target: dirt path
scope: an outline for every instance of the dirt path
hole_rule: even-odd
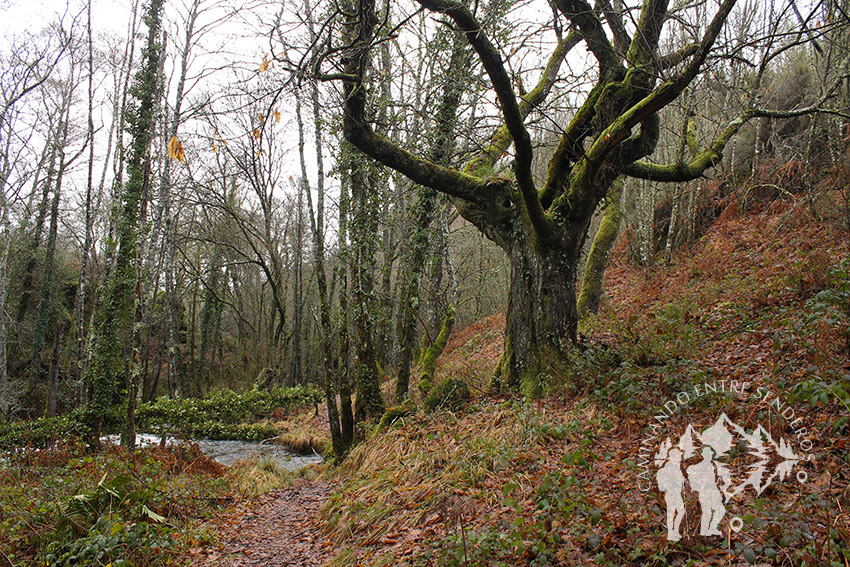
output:
[[[302,567],[319,567],[328,559],[331,549],[322,536],[317,523],[318,510],[334,486],[329,482],[305,482],[289,488],[273,491],[264,496],[254,508],[245,511],[232,519],[229,526],[223,527],[221,547],[209,550],[193,562],[193,567]]]

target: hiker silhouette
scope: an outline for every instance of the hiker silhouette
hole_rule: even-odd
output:
[[[665,499],[667,510],[668,541],[677,541],[681,539],[680,527],[685,515],[685,506],[683,498],[683,493],[685,478],[681,470],[682,452],[679,448],[671,448],[668,454],[666,463],[658,472],[656,476],[659,490],[665,493]]]
[[[723,500],[723,495],[718,487],[716,471],[717,465],[713,460],[714,452],[710,446],[702,447],[701,454],[703,458],[700,462],[687,467],[687,477],[691,487],[698,494],[701,510],[700,536],[722,535],[719,525],[726,512]]]

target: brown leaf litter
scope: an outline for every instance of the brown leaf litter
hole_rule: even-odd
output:
[[[251,508],[223,521],[220,527],[221,541],[218,548],[192,550],[198,555],[192,565],[196,567],[308,567],[321,565],[330,557],[331,546],[323,536],[317,518],[318,510],[335,486],[331,482],[316,481],[312,482],[299,482],[290,487],[269,492]]]

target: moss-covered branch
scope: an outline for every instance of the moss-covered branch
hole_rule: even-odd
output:
[[[581,35],[576,31],[572,31],[558,43],[550,56],[543,73],[536,86],[520,99],[520,112],[525,119],[532,110],[544,102],[556,80],[561,66],[566,56],[581,41]],[[489,171],[502,156],[511,146],[512,140],[507,126],[503,125],[494,133],[489,142],[480,153],[468,163],[464,170],[465,173],[474,174],[481,171]]]
[[[644,0],[636,30],[627,54],[627,59],[630,66],[628,81],[632,86],[646,88],[654,78],[654,65],[661,29],[666,19],[668,0]]]
[[[753,110],[748,110],[730,123],[708,148],[698,153],[694,159],[688,163],[662,165],[643,162],[635,162],[628,165],[625,169],[625,173],[632,177],[656,181],[669,182],[684,182],[696,179],[702,176],[705,171],[717,165],[722,158],[723,150],[728,142],[748,120],[752,118],[755,114]]]
[[[582,145],[583,141],[590,133],[590,125],[595,115],[596,104],[604,88],[602,83],[593,88],[585,101],[576,113],[565,130],[553,155],[548,164],[546,181],[540,192],[540,200],[545,208],[549,208],[556,197],[562,193],[568,181],[571,163],[576,161],[583,155],[584,149]]]
[[[664,165],[644,162],[636,162],[629,164],[623,172],[632,177],[663,182],[685,182],[699,178],[709,169],[713,168],[721,161],[724,148],[745,123],[754,118],[775,118],[784,119],[818,113],[835,113],[830,109],[822,107],[823,99],[816,104],[804,108],[789,110],[748,109],[742,113],[725,128],[705,150],[698,152],[690,162]],[[694,148],[694,141],[692,129],[689,123],[686,135],[686,140],[689,148]]]
[[[622,216],[622,211],[620,205],[620,199],[624,182],[624,176],[620,176],[615,182],[609,192],[608,200],[603,212],[602,220],[592,243],[586,264],[581,288],[577,302],[577,311],[580,316],[587,312],[597,313],[603,287],[603,280],[608,261],[610,251],[617,237]]]
[[[375,133],[366,115],[367,99],[364,84],[377,22],[374,0],[359,1],[357,10],[352,9],[348,29],[351,37],[346,38],[350,48],[343,60],[343,75],[347,78],[343,81],[344,99],[343,133],[346,139],[365,154],[401,173],[420,185],[426,186],[471,203],[487,206],[494,195],[505,194],[504,180],[485,179],[438,165],[432,161],[415,155],[385,137]]]
[[[595,10],[584,0],[555,0],[554,4],[560,12],[579,28],[587,46],[599,63],[600,67],[600,75],[607,76],[618,73],[622,68],[621,58],[609,41],[601,21]]]
[[[670,69],[681,63],[686,59],[694,54],[699,49],[700,45],[696,43],[690,43],[678,50],[665,55],[659,58],[659,62],[661,69]]]
[[[425,380],[432,381],[434,376],[437,360],[442,353],[451,335],[455,320],[455,306],[450,306],[447,311],[441,330],[434,342],[430,345],[424,353],[420,375],[420,382]]]
[[[735,0],[725,0],[709,26],[691,61],[680,76],[672,80],[666,81],[634,104],[608,125],[597,137],[587,152],[586,159],[593,164],[600,164],[611,150],[628,138],[635,127],[673,101],[693,80],[711,49],[728,15],[735,3]],[[626,91],[626,84],[618,87],[616,83],[607,85],[606,90],[610,89],[612,99],[624,99],[634,93]],[[614,100],[607,104],[615,104]]]

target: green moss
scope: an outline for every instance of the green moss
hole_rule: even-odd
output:
[[[452,332],[455,320],[455,306],[450,306],[446,314],[440,333],[434,342],[429,346],[424,355],[422,361],[422,368],[420,376],[420,382],[424,380],[432,380],[436,369],[436,364],[445,347]]]
[[[439,408],[448,408],[453,409],[459,407],[472,396],[466,383],[459,379],[450,377],[442,380],[435,385],[426,399],[424,404],[427,411],[433,411]]]
[[[588,312],[594,313],[598,312],[599,302],[602,294],[604,274],[608,263],[609,254],[618,234],[622,213],[619,202],[623,184],[625,178],[621,175],[614,183],[609,192],[609,200],[605,207],[601,223],[595,236],[586,262],[582,285],[577,304],[577,310],[580,316]]]
[[[530,399],[542,397],[548,394],[549,388],[548,381],[543,376],[532,373],[527,373],[522,376],[520,383],[520,393],[525,397]]]
[[[418,385],[419,390],[425,397],[429,394],[432,388],[432,381],[426,378],[420,381]]]
[[[416,410],[414,403],[408,397],[401,405],[392,407],[386,410],[379,422],[377,429],[379,430],[390,427],[399,419],[413,414]]]

